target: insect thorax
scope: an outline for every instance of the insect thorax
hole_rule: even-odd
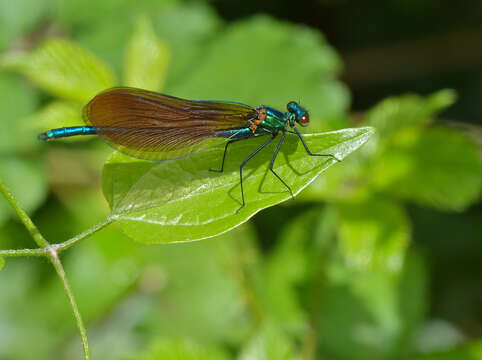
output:
[[[286,119],[285,114],[275,109],[268,106],[263,106],[266,110],[266,115],[265,119],[261,122],[261,127],[274,131],[279,131],[285,127],[286,125]]]

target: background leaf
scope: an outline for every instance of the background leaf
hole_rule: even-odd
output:
[[[166,44],[158,39],[155,34],[151,22],[144,17],[139,19],[136,26],[136,30],[127,46],[124,70],[124,81],[125,85],[155,91],[159,91],[164,84],[169,56],[169,50]]]
[[[61,39],[50,39],[30,54],[13,54],[2,59],[0,63],[4,68],[16,70],[27,77],[38,86],[60,97],[82,103],[87,102],[100,91],[113,86],[116,82],[115,77],[110,68],[89,51],[67,40]]]
[[[454,91],[450,90],[442,90],[425,97],[411,94],[397,97],[391,97],[382,101],[367,113],[364,122],[368,125],[377,128],[379,137],[384,141],[392,136],[397,134],[397,131],[429,124],[433,119],[432,117],[454,103],[456,99],[456,95]]]
[[[422,205],[431,206],[444,210],[462,210],[479,198],[482,190],[482,163],[478,147],[464,135],[445,128],[432,128],[421,134],[415,134],[411,132],[400,133],[389,149],[374,161],[371,177],[375,188],[380,191],[388,192],[402,198],[413,201]]]
[[[345,204],[339,204],[338,209],[339,222],[337,228],[339,243],[346,267],[356,269],[361,272],[369,270],[383,272],[397,272],[401,270],[404,260],[405,251],[411,238],[409,220],[403,209],[393,203],[377,199],[371,199],[364,201]]]
[[[198,156],[194,156],[172,162],[155,163],[136,160],[116,153],[105,165],[103,176],[103,189],[112,209],[112,213],[128,235],[141,242],[154,243],[164,243],[193,240],[209,237],[226,231],[244,222],[261,209],[290,198],[289,194],[274,176],[269,176],[266,170],[266,164],[272,157],[257,157],[245,167],[244,187],[247,204],[237,215],[236,210],[240,208],[239,195],[239,163],[265,139],[256,139],[236,144],[227,156],[227,166],[222,176],[208,170],[217,167],[222,156],[223,147],[217,147]],[[322,159],[308,156],[296,137],[289,136],[276,163],[275,169],[282,178],[288,179],[294,195],[298,193],[323,171],[337,161],[330,159]],[[307,136],[306,141],[312,151],[333,154],[342,159],[367,141],[373,132],[373,128],[358,128]],[[264,153],[273,154],[276,144],[272,144]],[[205,210],[208,203],[209,211]]]
[[[191,69],[190,76],[183,81],[167,87],[170,92],[186,98],[234,100],[253,105],[263,103],[283,110],[290,100],[298,101],[310,111],[311,117],[310,131],[339,128],[346,124],[344,112],[348,108],[349,96],[345,87],[334,78],[342,66],[337,55],[320,34],[305,28],[277,22],[267,17],[258,17],[230,26],[227,31],[216,39],[196,67]],[[267,56],[278,61],[265,61]],[[289,86],[286,85],[289,78]]]

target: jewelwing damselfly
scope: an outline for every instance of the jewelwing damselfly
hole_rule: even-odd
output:
[[[178,159],[198,153],[217,145],[225,144],[220,169],[211,169],[212,171],[223,172],[228,146],[234,142],[260,136],[270,136],[267,140],[248,156],[239,166],[242,204],[239,210],[245,206],[243,183],[243,168],[247,162],[269,144],[281,133],[281,138],[272,157],[269,168],[272,173],[280,180],[293,196],[291,188],[273,169],[276,158],[288,133],[294,133],[299,137],[308,155],[330,157],[339,161],[333,154],[315,154],[310,151],[296,125],[307,126],[310,122],[308,111],[294,101],[289,102],[285,113],[265,105],[254,107],[237,102],[225,101],[188,100],[140,89],[125,87],[116,87],[104,91],[95,96],[83,109],[83,119],[87,125],[52,129],[39,135],[39,139],[47,140],[80,135],[99,135],[106,143],[123,153],[136,158],[151,160],[167,160]]]

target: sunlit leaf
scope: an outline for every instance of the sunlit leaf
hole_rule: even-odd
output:
[[[12,54],[0,60],[0,66],[20,72],[41,88],[48,91],[57,96],[78,102],[85,103],[102,90],[113,86],[116,82],[115,77],[110,68],[89,51],[67,40],[61,39],[51,39],[29,54]]]
[[[169,50],[166,44],[158,39],[154,31],[150,22],[147,18],[139,18],[136,30],[129,42],[127,46],[124,70],[124,82],[126,85],[154,91],[159,91],[163,86],[165,80],[167,67],[169,56]]]
[[[227,156],[227,165],[223,175],[208,170],[219,167],[224,147],[217,147],[204,153],[173,162],[151,162],[141,161],[118,154],[114,154],[104,167],[103,180],[104,193],[111,206],[112,214],[129,236],[141,242],[154,243],[165,243],[201,239],[224,232],[244,222],[263,208],[274,205],[290,198],[290,194],[279,180],[267,171],[267,166],[274,152],[276,144],[272,144],[245,166],[243,183],[245,191],[246,205],[239,213],[235,212],[240,208],[239,165],[264,139],[252,139],[235,144]],[[323,171],[335,163],[334,159],[308,156],[295,135],[288,137],[275,164],[275,171],[289,183],[294,194],[298,193]],[[358,128],[306,136],[307,143],[313,152],[328,153],[333,154],[342,159],[367,141],[373,132],[373,128]]]
[[[2,270],[5,264],[5,262],[4,258],[0,257],[0,270]]]

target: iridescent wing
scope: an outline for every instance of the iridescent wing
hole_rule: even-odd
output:
[[[124,87],[117,87],[105,91],[97,95],[84,107],[83,116],[86,124],[94,127],[97,133],[103,140],[116,149],[130,156],[143,159],[158,160],[175,159],[197,153],[226,141],[226,137],[222,137],[223,130],[240,129],[249,126],[249,121],[257,118],[257,111],[248,105],[234,102],[187,100],[139,89]]]

